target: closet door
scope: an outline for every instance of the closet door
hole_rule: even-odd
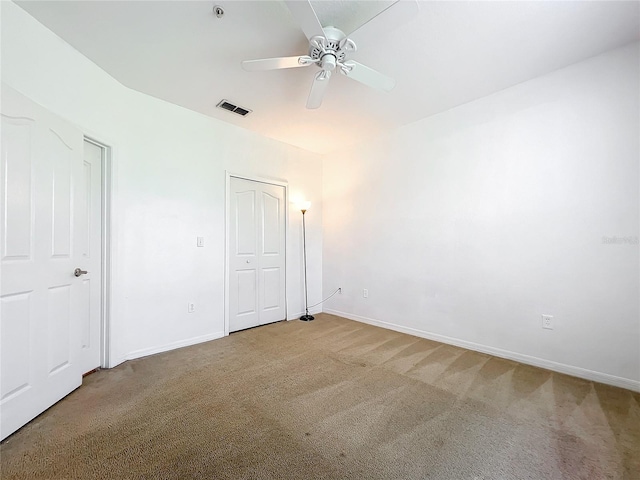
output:
[[[285,299],[285,190],[282,186],[231,177],[230,186],[229,237],[229,318],[230,332],[236,331],[286,319]]]

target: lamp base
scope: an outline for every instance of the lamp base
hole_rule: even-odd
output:
[[[300,317],[301,322],[302,321],[310,321],[314,320],[314,317],[311,315],[306,314]]]

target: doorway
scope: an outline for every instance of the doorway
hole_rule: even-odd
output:
[[[108,220],[109,197],[109,149],[106,145],[85,136],[83,152],[83,174],[81,184],[81,194],[84,199],[82,213],[78,223],[81,230],[85,233],[81,239],[82,257],[87,273],[82,273],[83,302],[82,306],[83,310],[81,330],[81,348],[80,361],[83,375],[108,365],[108,331],[107,327],[108,269],[108,237],[109,224]]]
[[[286,184],[228,175],[227,204],[227,287],[226,291],[227,317],[225,333],[237,331],[286,319]]]

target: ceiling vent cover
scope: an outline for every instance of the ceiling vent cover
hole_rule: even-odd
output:
[[[253,111],[235,105],[224,99],[217,104],[218,108],[224,109],[242,116],[245,116]]]

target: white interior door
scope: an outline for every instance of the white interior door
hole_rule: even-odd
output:
[[[231,332],[286,319],[285,296],[285,188],[281,186],[231,177],[230,183],[229,242],[229,328]]]
[[[87,373],[99,367],[101,363],[101,308],[102,276],[102,191],[102,164],[104,156],[104,148],[92,142],[84,140],[82,175],[79,181],[81,190],[79,199],[80,215],[77,220],[78,234],[78,252],[80,256],[80,262],[87,273],[81,276],[81,327],[80,360],[82,373]]]
[[[80,363],[81,321],[83,300],[82,277],[73,276],[75,267],[86,269],[79,247],[82,243],[77,220],[82,217],[83,134],[76,129],[3,84],[2,89],[2,146],[1,150],[2,188],[1,222],[3,229],[0,239],[1,256],[0,321],[0,436],[6,437],[80,385],[82,372]]]

